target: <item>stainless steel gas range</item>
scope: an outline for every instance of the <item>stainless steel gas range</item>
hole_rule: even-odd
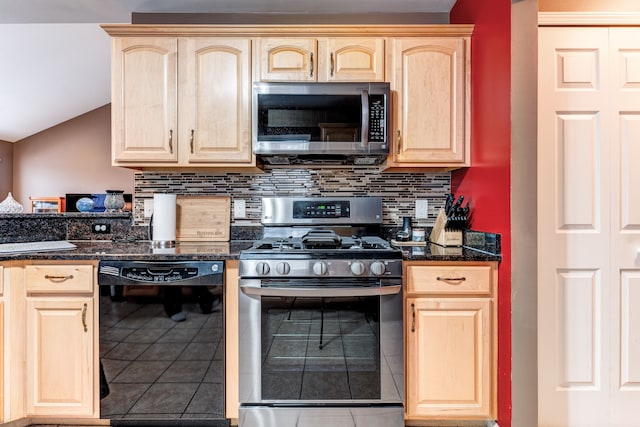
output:
[[[244,427],[307,427],[324,425],[382,427],[403,426],[402,279],[402,255],[381,237],[382,213],[381,199],[376,197],[352,198],[263,198],[262,203],[262,219],[264,238],[240,254],[239,266],[240,284],[239,318],[240,358],[240,409],[239,426]]]

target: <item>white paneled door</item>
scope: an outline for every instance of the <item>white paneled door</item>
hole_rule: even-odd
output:
[[[640,29],[599,27],[543,28],[539,28],[538,122],[538,373],[539,427],[636,427],[640,425],[640,92]]]
[[[612,79],[611,97],[614,124],[611,135],[613,142],[611,149],[613,169],[612,176],[611,205],[616,207],[612,219],[611,229],[612,301],[615,305],[612,323],[615,329],[610,341],[612,357],[611,374],[615,379],[611,392],[610,420],[612,426],[640,426],[640,28],[617,28],[610,30],[609,62]]]

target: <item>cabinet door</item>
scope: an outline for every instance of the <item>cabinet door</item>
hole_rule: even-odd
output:
[[[317,40],[314,38],[264,38],[259,41],[260,45],[259,49],[260,65],[260,79],[263,81],[316,81],[317,77]]]
[[[391,164],[397,165],[418,166],[422,165],[460,167],[469,165],[469,67],[468,38],[400,38],[393,41],[393,67],[392,88],[395,92],[395,122],[394,142],[392,149]]]
[[[180,40],[180,51],[185,60],[181,61],[180,76],[180,88],[181,150],[188,163],[220,163],[251,164],[253,159],[251,147],[251,40],[238,38],[233,39],[217,38],[188,38]]]
[[[351,38],[308,38],[304,39],[294,38],[261,39],[259,51],[261,68],[260,78],[264,81],[317,81],[321,82],[332,81],[384,81],[384,59],[385,55],[383,38],[367,37]]]
[[[178,158],[177,144],[177,38],[149,38],[114,38],[112,44],[112,160],[114,165],[130,162],[176,162]]]
[[[360,38],[332,38],[320,40],[319,56],[318,61],[319,81],[358,81],[385,82],[384,67],[384,38],[362,37]]]
[[[406,334],[407,356],[405,377],[407,382],[406,411],[407,419],[442,418],[454,419],[463,417],[467,418],[494,419],[491,396],[492,386],[492,368],[491,357],[492,353],[491,300],[487,298],[458,298],[454,299],[420,298],[406,298]]]
[[[94,412],[94,363],[93,298],[73,298],[36,297],[27,299],[27,312],[26,319],[27,327],[26,402],[27,415],[91,416]]]

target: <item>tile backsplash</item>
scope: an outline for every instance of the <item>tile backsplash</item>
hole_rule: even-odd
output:
[[[139,172],[134,175],[134,224],[139,225],[148,224],[148,218],[144,218],[144,200],[153,198],[153,193],[173,193],[181,195],[226,195],[231,197],[232,202],[241,198],[246,204],[246,219],[231,218],[233,226],[260,225],[261,198],[271,196],[298,196],[302,197],[335,196],[357,197],[362,196],[380,196],[383,200],[383,224],[388,225],[399,225],[403,216],[415,217],[415,199],[428,199],[428,220],[414,220],[417,225],[432,226],[439,210],[444,204],[446,194],[450,192],[451,177],[449,172],[435,173],[380,173],[377,169],[363,168],[325,168],[319,169],[266,167],[263,173],[239,173],[212,174],[205,172]]]

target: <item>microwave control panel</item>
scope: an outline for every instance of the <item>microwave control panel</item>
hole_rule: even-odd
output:
[[[386,129],[385,122],[385,108],[384,95],[369,95],[369,140],[373,142],[384,142]]]

